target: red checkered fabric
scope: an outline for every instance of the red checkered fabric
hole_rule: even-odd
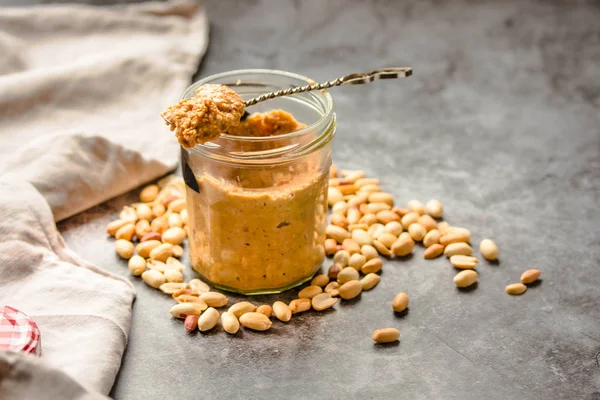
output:
[[[15,351],[19,351],[28,353],[39,354],[38,350],[40,333],[38,326],[30,317],[16,309],[9,306],[4,306],[0,308],[0,348]]]

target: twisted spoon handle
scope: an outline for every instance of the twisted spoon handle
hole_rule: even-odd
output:
[[[251,106],[263,101],[272,99],[278,97],[311,91],[325,89],[336,86],[347,85],[365,84],[382,79],[395,79],[408,77],[412,75],[412,68],[408,67],[401,67],[397,68],[388,68],[380,69],[367,73],[355,73],[323,83],[317,83],[299,87],[295,87],[268,93],[259,96],[245,101],[245,106]]]

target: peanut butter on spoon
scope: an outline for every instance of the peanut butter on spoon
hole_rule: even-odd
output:
[[[194,97],[182,100],[176,104],[168,107],[161,115],[170,127],[175,132],[179,142],[184,148],[191,148],[198,144],[202,144],[219,137],[222,132],[226,132],[230,127],[239,124],[245,108],[244,101],[236,92],[227,86],[223,85],[207,84],[199,87]]]

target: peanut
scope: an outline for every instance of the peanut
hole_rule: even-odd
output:
[[[337,298],[333,298],[330,293],[322,293],[312,298],[312,302],[311,300],[312,308],[317,311],[321,311],[329,308],[336,304],[338,300]]]
[[[520,295],[524,293],[527,289],[527,286],[522,283],[516,283],[506,286],[505,290],[507,294],[514,295]]]
[[[151,223],[151,229],[153,232],[157,232],[161,234],[169,228],[168,220],[165,214],[163,216],[155,218]]]
[[[345,216],[347,212],[349,207],[348,205],[349,204],[344,201],[340,201],[340,202],[335,203],[332,208],[332,213],[336,214],[340,214]]]
[[[391,206],[385,203],[369,203],[366,207],[366,212],[364,213],[372,213],[376,214],[381,211],[390,210],[391,210]],[[377,194],[379,193],[375,193],[373,194]]]
[[[175,245],[180,245],[184,240],[186,236],[186,232],[183,228],[179,227],[173,227],[166,230],[162,235],[162,241],[165,243],[169,243]]]
[[[450,256],[450,261],[453,266],[460,269],[471,269],[475,268],[478,263],[478,259],[476,257],[460,255],[456,255],[451,257]]]
[[[311,281],[311,285],[323,287],[327,285],[329,282],[329,278],[327,275],[323,274],[318,274],[320,275],[316,275]]]
[[[350,208],[351,207],[357,208],[360,204],[366,203],[368,198],[368,193],[358,193],[357,195],[347,201]],[[349,208],[348,213],[351,212]]]
[[[385,211],[380,211],[376,214],[377,218],[378,221],[384,225],[394,221],[398,222],[401,219],[399,215],[394,212],[390,210],[383,210]]]
[[[128,268],[132,275],[137,276],[141,275],[146,269],[146,260],[142,257],[138,255],[134,255],[134,256],[130,258],[128,264]]]
[[[360,246],[367,245],[371,245],[373,240],[373,239],[366,231],[359,229],[357,229],[352,231],[352,239]]]
[[[361,179],[357,179],[354,184],[355,184],[356,187],[361,188],[364,186],[369,185],[374,185],[378,186],[379,184],[379,179],[373,178],[359,178]]]
[[[159,192],[159,188],[158,185],[152,184],[143,188],[139,195],[140,201],[147,203],[149,202],[153,202],[157,197]]]
[[[411,253],[414,248],[415,243],[409,233],[403,232],[399,237],[397,241],[393,244],[391,250],[394,255],[399,256],[405,256]]]
[[[365,245],[361,247],[361,253],[365,256],[367,260],[378,257],[378,253],[376,249],[372,246],[369,245]]]
[[[344,239],[350,238],[350,234],[348,231],[341,227],[333,225],[328,225],[326,228],[326,236],[336,240],[338,243],[342,243]]]
[[[173,257],[168,257],[165,263],[166,267],[164,268],[171,269],[175,269],[181,272],[183,271],[184,267],[182,263],[177,259]]]
[[[140,238],[140,242],[143,242],[151,240],[155,240],[160,241],[161,237],[161,234],[157,232],[149,232]]]
[[[403,216],[401,220],[401,223],[404,229],[408,229],[412,224],[417,223],[420,216],[420,215],[414,212],[409,212],[409,213]]]
[[[173,245],[169,243],[163,243],[152,250],[149,255],[151,259],[164,262],[172,255],[172,251]]]
[[[253,312],[257,310],[257,306],[247,301],[243,301],[234,304],[226,311],[232,314],[237,318],[238,318],[245,313],[249,312]]]
[[[189,215],[187,209],[183,209],[179,214],[180,214],[181,220],[184,225],[188,225],[189,219]]]
[[[165,214],[166,210],[165,206],[163,204],[159,203],[155,204],[154,204],[152,208],[152,212],[155,217],[159,217]]]
[[[406,293],[403,292],[399,292],[394,298],[392,302],[392,307],[395,312],[402,312],[407,308],[409,303],[409,299]]]
[[[325,287],[324,292],[327,293],[331,294],[334,297],[340,294],[338,290],[340,286],[340,284],[336,281],[332,281]]]
[[[210,307],[200,315],[198,322],[198,327],[199,331],[204,332],[213,329],[218,323],[220,316],[219,312],[214,308]]]
[[[442,254],[444,250],[444,246],[438,243],[437,243],[430,246],[425,250],[424,254],[424,258],[427,259],[433,259],[438,257]]]
[[[367,291],[371,289],[377,285],[380,281],[380,276],[374,273],[369,273],[360,280],[360,282],[362,286],[363,291]]]
[[[335,254],[337,250],[337,243],[335,239],[329,238],[325,240],[325,251],[328,256],[331,256]]]
[[[144,219],[140,219],[135,225],[135,234],[137,238],[141,240],[141,238],[142,238],[149,233],[150,233],[150,223],[148,220]]]
[[[345,216],[342,214],[333,213],[330,217],[330,223],[333,225],[339,226],[345,229],[347,229],[349,224]]]
[[[347,267],[342,269],[339,273],[337,277],[337,280],[340,285],[342,285],[347,282],[359,279],[359,275],[358,271],[351,267]]]
[[[181,245],[174,245],[172,249],[172,253],[173,257],[177,257],[178,258],[182,256],[184,251]]]
[[[141,274],[142,280],[147,284],[152,287],[157,289],[163,284],[166,282],[164,275],[160,272],[156,270],[147,270]]]
[[[426,234],[426,230],[421,224],[417,223],[413,224],[411,224],[408,229],[409,233],[414,241],[418,242],[422,241]]]
[[[146,263],[147,268],[150,270],[156,270],[163,274],[164,274],[167,268],[166,264],[160,261],[149,259],[148,259]]]
[[[440,233],[440,235],[444,235],[444,234],[448,233],[451,227],[449,223],[445,221],[444,221],[437,223],[438,229],[438,230]]]
[[[367,261],[366,257],[363,255],[358,253],[354,253],[350,258],[348,265],[353,268],[359,271],[361,268]],[[323,286],[325,285],[320,285]]]
[[[239,322],[246,328],[259,331],[265,331],[269,329],[272,325],[272,321],[263,314],[255,312],[251,312],[245,314],[240,317]]]
[[[369,226],[373,224],[378,222],[378,219],[376,215],[374,214],[369,213],[364,215],[360,218],[359,223],[368,225]]]
[[[128,206],[124,206],[122,210],[119,215],[119,219],[131,222],[131,223],[135,223],[137,220],[137,213],[135,209],[135,208]]]
[[[380,234],[377,238],[377,240],[387,248],[390,248],[397,239],[397,236],[396,236],[391,233],[385,232]]]
[[[368,199],[369,203],[384,203],[390,206],[389,210],[390,208],[394,206],[394,199],[392,194],[383,192],[377,192],[373,193],[370,193]],[[364,186],[363,184],[361,187]]]
[[[385,227],[384,225],[379,223],[375,223],[367,227],[367,233],[374,239],[375,239],[384,232]]]
[[[230,334],[235,334],[239,331],[240,325],[238,318],[237,318],[229,312],[224,312],[221,316],[221,321],[224,331]]]
[[[541,271],[538,269],[531,269],[524,272],[523,273],[520,278],[521,283],[526,284],[530,284],[538,280],[541,275]]]
[[[417,200],[410,200],[407,205],[409,210],[418,214],[421,215],[425,214],[425,206],[421,201]]]
[[[287,322],[291,320],[292,315],[292,311],[288,305],[281,301],[277,301],[273,304],[272,308],[276,318],[283,322]]]
[[[340,297],[346,300],[349,300],[354,298],[361,294],[362,290],[362,284],[357,280],[351,280],[341,285],[338,290]]]
[[[150,207],[146,204],[142,204],[138,206],[136,211],[138,219],[141,220],[150,220],[152,217],[152,211]]]
[[[352,225],[354,224],[358,224],[362,217],[362,214],[357,207],[358,206],[353,206],[348,209],[347,214],[347,219],[348,223]]]
[[[117,253],[120,257],[125,259],[129,259],[133,256],[134,250],[134,245],[129,241],[124,239],[120,239],[115,242],[115,249]]]
[[[423,240],[423,242],[424,246],[429,247],[435,244],[439,243],[440,235],[439,231],[437,229],[433,229],[428,232],[425,236]]]
[[[377,185],[371,184],[367,184],[369,185],[365,185],[360,188],[359,193],[363,193],[367,194],[377,192],[381,192],[381,188]]]
[[[263,314],[269,318],[272,314],[273,311],[271,306],[266,304],[259,306],[256,310],[256,312]]]
[[[441,218],[443,215],[443,207],[442,203],[438,200],[432,199],[427,202],[425,206],[425,210],[431,217],[436,218]]]
[[[392,211],[399,215],[401,218],[407,214],[411,211],[405,208],[395,207],[391,209],[393,210]]]
[[[332,264],[329,269],[328,272],[328,276],[330,280],[334,280],[338,278],[337,277],[342,268],[340,265],[336,264]]]
[[[384,256],[391,256],[392,252],[382,243],[378,240],[374,240],[373,243],[373,245],[379,253],[380,254]]]
[[[464,270],[455,275],[453,279],[456,286],[460,288],[465,288],[472,285],[477,282],[478,276],[477,272],[473,270]]]
[[[185,319],[189,315],[200,315],[204,309],[201,304],[195,303],[179,303],[175,305],[170,309],[171,315],[176,318]]]
[[[446,246],[444,250],[444,256],[451,257],[456,255],[460,255],[469,256],[473,253],[473,249],[471,247],[468,243],[460,242],[452,243]]]
[[[166,283],[162,284],[159,288],[163,293],[171,295],[183,288],[187,288],[189,284],[185,283],[181,283],[171,282],[170,283]]]
[[[426,230],[428,232],[432,230],[437,228],[437,224],[436,222],[431,216],[427,215],[421,215],[418,220],[418,223],[423,226]]]
[[[489,239],[485,239],[481,241],[480,245],[480,249],[481,253],[485,259],[490,260],[490,261],[497,260],[498,256],[499,253],[498,248],[494,242]]]
[[[115,236],[117,231],[122,227],[127,224],[130,224],[131,222],[126,220],[122,220],[118,219],[119,220],[112,221],[107,225],[106,232],[111,236]]]
[[[368,261],[362,266],[361,270],[363,274],[377,273],[381,270],[383,265],[382,260],[378,258],[375,258]]]
[[[189,315],[185,318],[184,325],[185,328],[188,333],[194,332],[193,331],[197,328],[198,324],[198,320],[200,318],[196,315]]]
[[[328,204],[332,207],[337,203],[343,201],[343,197],[344,197],[343,193],[336,187],[329,187],[328,190],[328,197],[327,195]]]
[[[209,307],[208,306],[203,300],[199,299],[199,297],[187,294],[183,294],[176,296],[175,299],[178,303],[192,303],[199,304],[204,310]],[[180,291],[177,292],[173,294],[175,294],[179,292]]]
[[[160,241],[156,240],[148,240],[140,243],[136,246],[136,251],[140,256],[144,258],[148,258],[150,256],[150,252],[162,244]]]
[[[345,250],[341,250],[341,251],[336,252],[333,259],[334,263],[339,265],[339,266],[343,268],[347,266],[350,258],[350,254],[349,252]]]
[[[176,213],[174,213],[169,215],[167,220],[169,228],[178,227],[180,228],[183,227],[183,222],[181,219],[180,215]]]
[[[448,231],[447,233],[442,235],[440,238],[440,244],[446,246],[453,243],[458,243],[462,242],[467,243],[470,239],[470,235],[466,235],[464,232],[460,232]]]
[[[207,292],[200,294],[200,298],[210,307],[222,307],[226,305],[228,301],[227,297],[221,293],[215,292]]]
[[[345,239],[342,243],[342,248],[347,251],[350,255],[357,253],[360,253],[360,246],[355,240],[351,239]]]
[[[186,203],[185,199],[177,199],[168,203],[167,209],[174,213],[178,213],[182,211],[186,207]]]
[[[351,224],[348,226],[348,230],[351,232],[357,229],[367,230],[370,226],[366,224]]]
[[[393,328],[384,328],[373,331],[372,338],[376,343],[389,343],[397,341],[400,337],[400,333],[397,329]]]
[[[311,299],[318,294],[322,293],[323,289],[319,286],[307,286],[298,293],[298,297],[301,298],[306,298]]]
[[[398,236],[403,232],[403,227],[401,223],[397,221],[392,221],[385,225],[384,230],[384,232],[387,232],[392,234],[397,237]]]
[[[180,283],[184,281],[184,277],[182,273],[176,269],[173,269],[169,268],[165,270],[164,275],[167,282],[178,283]]]
[[[135,226],[132,222],[125,225],[118,229],[115,235],[116,240],[117,239],[122,239],[126,240],[131,241],[135,232]]]
[[[295,314],[303,312],[310,310],[311,306],[311,299],[306,298],[303,298],[299,299],[295,299],[290,302],[289,307],[292,312],[292,314]],[[322,294],[319,294],[314,297],[321,295]]]

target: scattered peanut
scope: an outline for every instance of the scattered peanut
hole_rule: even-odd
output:
[[[168,283],[161,284],[159,288],[163,293],[171,295],[181,289],[189,287],[187,283],[179,282],[168,282]]]
[[[173,306],[170,310],[171,315],[176,318],[185,319],[189,315],[200,315],[204,309],[201,304],[193,303],[180,303]]]
[[[384,232],[377,236],[377,241],[384,245],[385,247],[389,249],[397,239],[397,236],[396,236],[391,233],[387,232]]]
[[[152,211],[150,207],[146,204],[142,204],[138,206],[137,211],[136,209],[138,219],[143,220],[150,220],[152,217]]]
[[[200,318],[196,315],[189,315],[185,318],[184,325],[185,328],[188,333],[194,332],[193,331],[197,328],[198,324],[198,320]]]
[[[165,243],[169,243],[175,245],[179,245],[183,242],[186,237],[186,232],[183,228],[179,227],[173,227],[166,230],[162,235],[162,241]]]
[[[449,258],[456,255],[460,255],[469,256],[473,253],[473,249],[471,247],[468,243],[460,242],[452,243],[446,246],[444,250],[444,254]]]
[[[182,273],[176,269],[167,268],[164,273],[165,278],[167,282],[176,283],[180,283],[184,281],[184,277]]]
[[[378,257],[378,253],[376,249],[372,246],[369,245],[365,245],[361,247],[361,253],[365,256],[367,260]]]
[[[397,341],[400,337],[400,333],[397,329],[393,328],[384,328],[373,331],[372,338],[376,343],[389,343]]]
[[[153,184],[147,186],[143,188],[139,195],[140,201],[147,203],[149,202],[153,202],[157,197],[159,192],[159,188],[157,185]]]
[[[343,268],[347,266],[350,258],[350,254],[349,252],[345,250],[340,250],[342,251],[339,251],[335,254],[333,259],[334,263],[338,265]]]
[[[440,237],[440,244],[446,246],[453,243],[458,243],[462,242],[466,243],[469,242],[470,238],[470,234],[467,235],[466,233],[459,231],[453,231],[451,230],[444,234]]]
[[[480,245],[480,249],[482,256],[486,259],[491,261],[496,260],[497,260],[498,256],[499,253],[498,248],[494,242],[489,239],[485,239],[481,241]]]
[[[426,230],[422,225],[418,223],[414,223],[409,226],[408,230],[410,235],[414,241],[419,242],[423,240],[426,234]]]
[[[427,247],[429,247],[435,244],[439,243],[440,235],[439,231],[437,229],[433,229],[428,232],[425,236],[423,240],[423,245]]]
[[[476,257],[460,255],[450,256],[450,261],[453,266],[460,269],[471,269],[475,268],[478,263],[478,259]]]
[[[415,243],[411,236],[408,232],[403,232],[399,237],[397,241],[393,244],[391,250],[394,255],[399,256],[405,256],[411,253],[414,247]]]
[[[329,238],[325,240],[325,249],[326,255],[331,256],[335,254],[337,250],[337,243],[335,239]]]
[[[123,239],[129,241],[131,241],[135,232],[135,227],[134,223],[131,222],[127,224],[118,229],[115,235],[116,240],[117,239]]]
[[[239,322],[246,328],[259,331],[265,331],[269,329],[272,325],[272,321],[263,314],[255,312],[251,312],[245,314],[240,317]]]
[[[384,230],[384,231],[392,234],[397,237],[398,236],[402,233],[404,228],[403,227],[401,223],[397,221],[393,221],[385,225]]]
[[[156,270],[147,270],[141,274],[141,276],[144,282],[150,286],[157,289],[163,284],[166,282],[164,275],[160,272]]]
[[[332,264],[334,265],[331,265],[328,271],[328,276],[330,280],[336,280],[339,273],[342,269],[342,267],[341,266],[337,264]]]
[[[130,221],[118,219],[119,220],[112,221],[107,225],[106,232],[111,236],[115,236],[118,230],[125,225],[131,223]]]
[[[256,312],[263,314],[269,318],[270,318],[271,315],[273,311],[271,306],[266,304],[259,306],[256,310]]]
[[[213,307],[209,307],[208,309],[201,314],[198,320],[198,331],[204,332],[213,329],[218,323],[220,316],[219,312]],[[184,304],[186,303],[181,303]]]
[[[392,307],[395,312],[402,312],[407,308],[409,303],[409,299],[405,292],[399,292],[394,298],[392,302]]]
[[[379,253],[380,254],[384,256],[391,256],[392,253],[390,249],[389,249],[382,243],[378,240],[374,240],[373,243],[373,245]]]
[[[426,230],[428,232],[432,230],[437,228],[437,224],[436,222],[431,216],[427,215],[421,215],[418,220],[418,223],[423,226]]]
[[[527,289],[526,285],[522,283],[516,283],[506,286],[505,290],[507,294],[514,295],[520,295],[524,293]]]
[[[321,311],[329,308],[336,304],[338,300],[337,298],[333,298],[330,293],[322,293],[312,298],[311,304],[313,309],[317,311]]]
[[[477,272],[473,270],[464,270],[455,275],[453,279],[456,286],[460,288],[465,288],[470,286],[477,282],[478,276]]]
[[[358,253],[354,253],[350,258],[348,265],[349,266],[359,271],[363,265],[367,262],[367,258],[362,254]],[[325,286],[323,285],[318,285],[321,286]]]
[[[237,318],[238,318],[245,313],[249,312],[253,312],[257,310],[257,306],[247,301],[243,301],[234,304],[226,311],[232,314]]]
[[[202,293],[199,297],[210,307],[222,307],[226,305],[228,301],[227,297],[221,293],[215,292],[205,292],[207,293]]]
[[[332,206],[339,202],[343,201],[343,197],[344,197],[343,193],[336,187],[329,187],[328,190],[328,194],[327,199],[330,206]]]
[[[351,280],[341,285],[338,290],[340,297],[346,300],[349,300],[354,298],[361,294],[362,290],[362,284],[357,280]]]
[[[120,257],[125,259],[129,259],[133,256],[134,250],[134,246],[130,241],[123,239],[118,239],[115,243],[115,249],[117,253]]]
[[[347,267],[342,269],[338,275],[337,280],[340,285],[342,285],[350,281],[356,281],[359,279],[359,275],[358,271],[351,267]]]
[[[369,273],[360,280],[360,282],[362,286],[363,291],[367,291],[371,289],[377,285],[380,281],[380,276],[375,273]]]
[[[338,243],[342,243],[344,239],[350,238],[350,234],[348,231],[341,227],[333,225],[328,225],[326,228],[326,236],[336,240]]]
[[[442,254],[444,250],[444,246],[438,243],[437,243],[430,246],[425,250],[424,254],[424,258],[427,259],[433,259],[438,257]]]
[[[167,209],[174,213],[178,213],[183,210],[186,206],[186,202],[185,199],[177,199],[168,203]]]
[[[360,246],[355,240],[351,239],[345,239],[342,243],[342,248],[347,251],[350,255],[357,253],[360,253]]]
[[[137,238],[141,240],[144,236],[151,232],[150,226],[150,222],[146,219],[141,219],[135,223],[135,234]]]
[[[414,212],[410,212],[402,217],[401,222],[402,225],[404,229],[408,229],[412,224],[417,223],[420,216],[419,214]]]
[[[363,265],[361,269],[362,273],[366,275],[371,273],[375,273],[379,272],[382,268],[383,264],[381,259],[377,258],[375,258],[368,261]]]
[[[229,312],[225,312],[221,314],[221,321],[224,331],[230,334],[235,334],[239,331],[240,325],[239,319]]]
[[[132,275],[136,276],[140,276],[146,269],[146,260],[142,257],[138,255],[134,255],[134,256],[130,258],[128,264],[128,268]]]
[[[142,242],[137,245],[135,250],[140,256],[144,258],[148,258],[150,256],[150,252],[162,244],[159,240],[148,240]]]
[[[298,297],[301,298],[306,298],[311,299],[318,294],[322,293],[323,289],[319,286],[307,286],[298,293]]]
[[[329,282],[329,278],[327,275],[323,274],[319,274],[314,277],[311,282],[311,285],[323,287],[327,285]]]
[[[290,302],[289,307],[292,312],[292,314],[295,314],[307,311],[311,309],[311,299],[307,298],[298,298],[300,299],[295,299]],[[320,295],[323,293],[316,295],[315,297]]]
[[[444,235],[444,234],[448,233],[451,227],[449,223],[445,221],[442,221],[437,224],[438,228],[437,228],[440,233],[440,235]]]
[[[400,216],[396,213],[390,210],[385,210],[378,212],[376,215],[379,222],[385,225],[386,224],[396,221],[396,222],[400,221]]]
[[[169,258],[172,254],[173,245],[169,243],[163,243],[152,250],[149,255],[151,259],[164,262]]]
[[[520,278],[521,283],[526,284],[530,284],[538,280],[541,275],[541,271],[538,269],[531,269],[524,272],[523,273]]]
[[[277,318],[278,319],[283,322],[287,322],[291,320],[292,315],[292,311],[288,305],[281,301],[275,301],[272,307],[274,313]]]
[[[436,218],[441,218],[443,215],[443,207],[442,203],[438,200],[432,199],[427,202],[425,206],[426,211],[431,217]]]
[[[340,286],[340,284],[336,281],[332,281],[334,282],[331,282],[325,287],[324,292],[327,293],[331,294],[334,297],[339,295],[339,291],[338,290]]]
[[[421,215],[425,214],[425,206],[421,201],[417,200],[410,200],[408,203],[408,208],[410,211],[418,214]]]

